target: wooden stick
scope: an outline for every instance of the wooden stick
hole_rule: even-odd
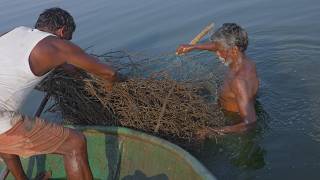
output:
[[[154,132],[158,133],[159,127],[160,129],[161,120],[164,115],[167,103],[169,98],[173,92],[173,91],[175,87],[175,83],[170,90],[164,101],[164,103],[161,110],[159,117],[157,121],[157,124],[154,130]]]
[[[208,34],[208,32],[214,28],[214,23],[212,23],[210,24],[203,29],[189,44],[191,45],[195,45],[196,44],[207,34]]]
[[[40,117],[41,114],[49,99],[50,99],[50,95],[48,92],[42,101],[34,116],[35,117]]]

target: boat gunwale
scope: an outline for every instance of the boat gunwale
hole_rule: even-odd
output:
[[[135,130],[123,127],[111,126],[88,126],[74,125],[70,125],[66,127],[68,127],[76,129],[81,131],[85,134],[97,134],[101,133],[115,135],[119,135],[128,137],[136,139],[142,140],[145,142],[151,143],[158,146],[168,150],[176,155],[181,159],[183,159],[187,162],[191,169],[192,169],[197,173],[198,173],[201,178],[211,180],[216,180],[216,179],[212,174],[212,173],[208,171],[206,167],[203,165],[194,157],[191,154],[180,147],[166,140]]]

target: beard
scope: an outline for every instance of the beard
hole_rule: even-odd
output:
[[[229,59],[225,60],[227,59],[220,57],[219,55],[218,57],[219,59],[223,65],[228,66],[231,64],[231,60],[227,60]]]

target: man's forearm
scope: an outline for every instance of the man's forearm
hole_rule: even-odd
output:
[[[210,51],[215,52],[217,51],[217,47],[215,43],[206,43],[204,44],[189,45],[189,44],[180,45],[176,51],[176,54],[179,55],[187,53],[194,50],[206,50]]]
[[[95,74],[106,80],[112,83],[116,81],[117,79],[117,72],[110,67],[106,65],[102,64],[104,65],[101,65],[105,67],[98,73]]]
[[[192,50],[204,50],[213,51],[213,52],[217,51],[217,48],[215,44],[213,43],[206,43],[204,44],[199,44],[193,45]]]
[[[226,127],[221,128],[221,132],[224,133],[234,133],[247,131],[254,127],[254,126],[256,123],[256,116],[254,111],[251,111],[253,112],[248,114],[250,115],[245,116],[241,115],[241,113],[240,112],[240,116],[242,116],[242,122],[234,125],[228,126],[224,126]]]
[[[222,133],[235,133],[244,132],[249,130],[252,129],[255,124],[256,123],[250,123],[250,124],[243,122],[241,122],[241,123],[229,126],[226,126],[218,130],[219,131]]]

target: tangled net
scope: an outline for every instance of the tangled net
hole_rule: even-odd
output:
[[[106,63],[112,63],[114,68],[131,78],[125,81],[115,83],[111,92],[105,90],[105,82],[99,78],[80,70],[75,74],[71,75],[60,69],[56,70],[43,81],[39,88],[48,93],[54,98],[56,103],[49,109],[61,112],[62,116],[66,123],[76,125],[94,125],[119,126],[131,128],[164,138],[172,142],[182,145],[189,144],[198,140],[200,136],[207,128],[221,126],[223,125],[223,115],[213,99],[215,98],[216,87],[212,85],[212,79],[200,80],[193,81],[183,80],[175,74],[181,80],[175,80],[170,77],[170,70],[176,74],[176,68],[170,68],[168,64],[163,66],[166,71],[161,70],[156,73],[149,65],[155,66],[159,70],[160,65],[156,64],[156,60],[144,59],[140,59],[133,61],[132,57],[123,52],[111,52],[98,57]],[[148,75],[148,70],[152,72]],[[161,64],[165,64],[163,60]]]

